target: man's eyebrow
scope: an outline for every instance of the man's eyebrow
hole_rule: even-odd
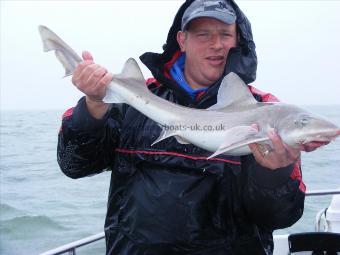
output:
[[[212,30],[209,28],[205,28],[199,27],[201,28],[195,28],[189,29],[194,32],[208,31]],[[224,27],[219,29],[217,30],[219,31],[224,31],[231,32],[233,31],[232,27]]]
[[[197,28],[192,30],[194,32],[207,32],[210,30],[206,28]]]
[[[233,31],[233,28],[229,26],[227,27],[222,28],[219,30],[227,31],[231,31],[229,32]]]

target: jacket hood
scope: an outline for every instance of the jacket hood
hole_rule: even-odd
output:
[[[226,0],[234,9],[237,16],[236,22],[238,31],[240,36],[240,41],[238,47],[234,48],[229,51],[227,62],[225,69],[225,75],[231,72],[235,72],[243,79],[245,83],[251,83],[256,79],[257,59],[251,28],[251,25],[248,19],[233,0]],[[169,84],[169,79],[164,76],[164,69],[167,63],[173,60],[173,57],[180,49],[176,39],[177,32],[181,30],[181,25],[182,17],[185,11],[194,0],[187,0],[182,5],[175,16],[173,23],[169,30],[166,42],[163,46],[164,52],[162,54],[149,52],[143,54],[140,58],[143,63],[149,68],[153,75],[159,82]],[[172,87],[170,81],[170,87]]]

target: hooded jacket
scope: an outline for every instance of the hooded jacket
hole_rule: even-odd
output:
[[[152,142],[159,136],[160,129],[156,123],[128,105],[114,104],[101,120],[94,119],[87,111],[84,97],[73,107],[64,114],[58,142],[58,162],[62,171],[71,178],[78,178],[99,173],[105,170],[111,170],[111,178],[105,227],[107,254],[117,255],[196,254],[271,254],[273,250],[272,232],[276,229],[290,226],[300,218],[303,211],[305,187],[301,179],[301,173],[298,164],[271,171],[259,165],[251,155],[239,157],[222,155],[206,160],[211,153],[190,144],[186,145],[180,144],[172,137],[162,141],[151,147]],[[179,47],[176,40],[177,31],[180,30],[182,14],[193,0],[184,3],[179,10],[169,31],[163,54],[146,53],[141,56],[141,60],[151,71],[154,77],[148,80],[147,85],[151,92],[169,101],[189,107],[204,109],[216,103],[217,90],[220,84],[220,79],[204,93],[193,99],[170,77],[169,70],[179,55]],[[229,51],[225,73],[235,72],[247,83],[255,80],[257,60],[249,21],[233,1],[230,1],[236,11],[238,30],[240,34],[240,46]],[[275,98],[269,94],[264,94],[250,87],[257,101],[267,101]]]

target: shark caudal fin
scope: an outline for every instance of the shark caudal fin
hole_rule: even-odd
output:
[[[128,90],[137,97],[141,98],[144,95],[150,93],[146,85],[146,82],[143,75],[141,70],[136,60],[130,57],[126,62],[121,73],[114,75],[111,84],[107,88],[105,97],[103,98],[103,102],[108,103],[128,103],[121,97],[121,93],[116,93],[117,89],[116,86],[119,86],[121,88],[126,88],[125,92]],[[130,104],[134,98],[132,96]]]
[[[44,26],[41,25],[37,28],[39,28],[39,32],[42,40],[43,46],[43,48],[45,52],[50,51],[55,51],[55,54],[57,58],[61,63],[63,66],[65,70],[65,77],[71,75],[76,67],[82,60],[73,49],[68,46],[65,42],[52,31],[48,28]]]

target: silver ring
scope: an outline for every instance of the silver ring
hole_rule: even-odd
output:
[[[268,155],[271,151],[268,149],[264,151],[263,154],[264,157]]]

